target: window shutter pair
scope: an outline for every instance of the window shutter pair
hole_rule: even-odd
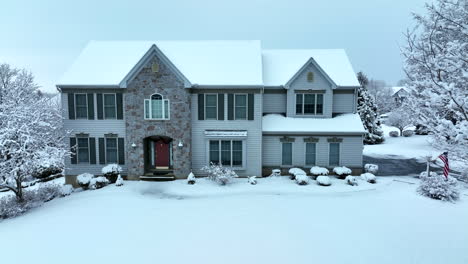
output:
[[[198,95],[198,120],[204,120],[205,114],[205,94],[201,93],[199,94]],[[224,93],[219,93],[217,99],[217,112],[218,120],[224,120]]]
[[[124,138],[119,138],[117,139],[118,157],[118,164],[122,164],[121,165],[125,164],[125,153]],[[105,138],[100,138],[98,139],[99,149],[99,164],[106,164],[106,155],[105,142]]]
[[[254,120],[254,94],[248,94],[247,99],[247,107],[248,105],[247,114],[247,119],[250,120]],[[228,120],[234,120],[234,94],[228,94]]]
[[[118,120],[123,120],[123,94],[121,93],[116,93],[116,104],[117,111],[116,115]],[[103,120],[104,118],[104,110],[103,95],[102,93],[98,93],[97,96],[97,119],[99,120]]]
[[[68,107],[69,119],[76,119],[75,106],[75,94],[73,93],[68,93]],[[90,120],[94,120],[94,97],[92,93],[88,93],[87,95],[87,99],[88,109],[87,108],[88,118]]]
[[[89,137],[88,140],[89,146],[90,164],[96,164],[96,151],[95,138],[93,137]],[[72,164],[77,164],[77,142],[76,138],[72,137],[70,139],[71,163]]]

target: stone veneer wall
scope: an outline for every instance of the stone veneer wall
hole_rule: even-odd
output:
[[[173,138],[173,161],[174,175],[178,178],[186,178],[191,169],[191,145],[190,94],[188,89],[184,88],[184,84],[182,80],[172,72],[170,68],[161,61],[154,55],[127,86],[127,90],[125,98],[126,140],[128,175],[128,179],[137,179],[144,174],[144,150],[143,141],[146,137],[158,135],[167,136]],[[166,99],[170,99],[170,120],[144,120],[144,99],[149,99],[153,93],[159,93]],[[159,73],[153,73],[151,67],[153,63],[159,63]],[[183,147],[178,147],[179,140],[183,142]],[[136,144],[136,149],[131,146],[134,143]]]

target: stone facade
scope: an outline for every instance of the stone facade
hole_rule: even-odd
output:
[[[172,149],[174,174],[176,178],[186,178],[191,169],[191,117],[190,112],[191,106],[190,93],[188,89],[184,88],[184,82],[166,65],[154,54],[151,58],[140,70],[127,86],[127,91],[125,95],[125,100],[126,141],[128,176],[129,179],[137,179],[145,173],[144,148],[144,139],[151,136],[166,136],[173,139]],[[170,120],[144,120],[144,99],[149,99],[153,93],[159,93],[166,99],[170,99]],[[159,71],[155,73],[152,69],[153,62],[159,64]],[[183,147],[178,146],[179,142],[183,142]],[[134,143],[137,147],[131,147]]]

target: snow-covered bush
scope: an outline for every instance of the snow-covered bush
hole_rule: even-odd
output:
[[[88,189],[90,184],[91,179],[95,176],[89,173],[84,173],[77,176],[77,180],[76,180],[78,185],[84,189]]]
[[[248,183],[252,185],[256,185],[257,183],[256,176],[251,176],[249,177],[248,178]]]
[[[61,186],[61,188],[60,193],[62,197],[67,196],[68,196],[72,193],[74,189],[72,185],[68,184]]]
[[[123,179],[120,174],[119,174],[115,183],[116,186],[123,186],[124,182],[123,183]]]
[[[329,174],[329,170],[327,168],[315,166],[310,169],[310,173],[314,176],[327,175]]]
[[[296,175],[306,175],[305,171],[301,170],[303,169],[297,168],[292,168],[290,169],[289,170],[290,178],[291,180],[295,180]]]
[[[435,172],[431,172],[429,177],[426,172],[422,172],[420,175],[420,184],[417,190],[421,195],[440,200],[454,202],[452,201],[458,200],[460,194],[457,185],[457,180],[453,177],[450,176],[446,179],[444,175],[439,175]]]
[[[352,186],[357,186],[358,184],[357,179],[353,176],[350,175],[345,178],[346,183]]]
[[[238,176],[235,171],[229,168],[219,165],[212,163],[211,162],[210,166],[206,166],[202,168],[202,171],[206,172],[208,175],[209,179],[218,183],[221,185],[225,185],[230,182],[233,178],[237,178]]]
[[[115,183],[117,179],[119,174],[122,172],[122,168],[117,164],[110,164],[104,167],[103,167],[101,171],[104,177],[105,176],[110,182]]]
[[[106,177],[102,176],[98,176],[91,179],[89,183],[89,189],[94,190],[94,189],[98,189],[102,188],[106,186],[110,183],[108,179]]]
[[[365,167],[364,165],[365,172],[371,173],[375,175],[376,174],[377,174],[379,167],[378,165],[374,164],[365,164]]]
[[[413,135],[414,134],[413,130],[404,130],[402,134],[404,137],[409,137]]]
[[[56,184],[44,184],[35,190],[36,199],[41,200],[39,201],[47,202],[57,197],[61,196],[62,192],[61,193],[62,187],[63,186]]]
[[[398,137],[399,136],[399,132],[397,131],[390,131],[389,134],[390,137]]]
[[[281,176],[281,170],[279,169],[273,169],[271,175],[269,176]]]
[[[187,178],[187,183],[191,185],[195,184],[196,182],[196,178],[194,174],[192,173],[194,172],[190,172]]]
[[[352,173],[351,169],[348,168],[344,166],[340,167],[335,167],[333,170],[334,173],[340,178],[344,178]]]
[[[373,184],[376,183],[376,176],[374,174],[370,173],[366,172],[368,173],[364,173],[360,175],[361,179],[363,179],[363,180]]]
[[[317,183],[320,185],[325,186],[329,186],[331,185],[331,181],[329,177],[324,175],[321,175],[316,178]]]
[[[305,174],[296,174],[295,176],[295,180],[298,185],[307,185],[309,182],[309,177]]]

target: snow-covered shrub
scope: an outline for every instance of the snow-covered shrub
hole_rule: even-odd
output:
[[[202,171],[206,172],[208,175],[209,179],[218,183],[221,185],[225,185],[230,182],[233,178],[237,178],[238,176],[235,171],[229,168],[219,165],[212,163],[211,162],[210,166],[206,166],[202,168]]]
[[[281,170],[279,169],[273,169],[271,175],[269,176],[281,176]]]
[[[390,137],[398,137],[399,136],[399,132],[397,131],[390,131],[389,134]]]
[[[348,175],[350,176],[346,176],[345,180],[347,184],[351,185],[352,186],[357,186],[358,184],[357,180],[354,176]]]
[[[295,176],[295,180],[298,185],[307,185],[309,182],[309,177],[305,174],[296,174]]]
[[[301,170],[303,169],[297,168],[292,168],[290,169],[289,170],[290,178],[291,180],[295,180],[296,175],[306,175],[305,171]]]
[[[187,183],[192,185],[196,183],[196,179],[194,174],[191,172],[190,172],[187,178]]]
[[[458,200],[460,194],[457,185],[457,181],[455,178],[450,176],[446,179],[444,175],[439,175],[435,172],[431,172],[429,177],[426,172],[422,172],[420,175],[420,184],[417,190],[421,195],[440,200],[454,202],[452,201]]]
[[[122,168],[117,164],[110,164],[104,167],[103,167],[101,171],[103,175],[104,176],[112,183],[116,182],[117,179],[119,174],[122,172]]]
[[[91,179],[95,176],[89,173],[84,173],[77,176],[77,180],[78,185],[84,189],[88,189],[90,184]]]
[[[379,167],[378,165],[374,164],[365,164],[365,167],[364,165],[365,172],[371,173],[375,175],[376,174],[377,174]]]
[[[317,183],[320,185],[325,186],[329,186],[331,185],[331,181],[329,177],[324,175],[321,175],[316,178]]]
[[[348,168],[344,166],[340,167],[335,167],[333,170],[334,173],[340,178],[344,178],[352,173],[351,169]]]
[[[62,168],[56,165],[53,165],[47,166],[44,164],[40,164],[42,165],[38,168],[37,172],[33,173],[32,177],[40,179],[46,178],[52,175],[61,173],[62,172]]]
[[[364,173],[360,175],[363,180],[373,184],[376,183],[376,176],[374,174],[370,173],[366,172],[368,173]]]
[[[104,187],[108,185],[109,184],[109,180],[105,177],[103,176],[99,176],[91,179],[89,183],[89,189],[93,190],[95,189],[99,189]]]
[[[69,184],[61,186],[61,188],[60,193],[62,197],[67,196],[68,196],[72,193],[74,189],[72,185]]]
[[[35,193],[36,199],[45,202],[52,200],[57,197],[61,196],[62,192],[61,193],[62,188],[63,187],[57,184],[44,184],[35,190]]]
[[[123,183],[123,179],[120,174],[119,174],[115,183],[116,186],[123,186],[124,182]]]
[[[249,177],[248,178],[248,183],[252,185],[256,185],[257,183],[256,176],[251,176]]]
[[[310,169],[310,173],[314,176],[327,175],[329,174],[329,170],[327,168],[315,166]]]
[[[409,137],[413,135],[414,134],[413,130],[404,130],[402,134],[404,137]]]

